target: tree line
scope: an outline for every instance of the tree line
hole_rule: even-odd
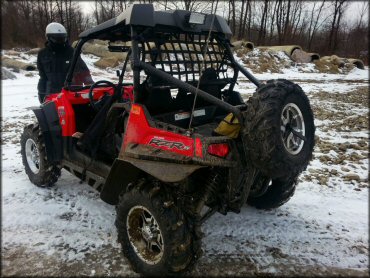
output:
[[[82,11],[83,7],[80,2],[69,0],[19,0],[15,1],[4,1],[1,7],[2,17],[2,48],[21,47],[41,47],[45,40],[45,29],[48,23],[56,21],[64,25],[68,31],[71,41],[75,40],[80,32],[95,25],[99,24],[116,16],[133,3],[154,3],[157,10],[180,9],[208,13],[215,12],[226,19],[233,33],[233,40],[246,40],[251,41],[258,45],[273,45],[300,44],[305,50],[326,55],[336,54],[340,56],[355,57],[362,57],[367,56],[368,42],[368,24],[366,16],[369,11],[369,5],[367,1],[357,2],[358,9],[355,15],[356,17],[349,22],[348,15],[349,0],[326,0],[313,2],[289,0],[240,0],[220,1],[216,0],[204,1],[184,0],[180,1],[168,0],[161,1],[145,0],[136,1],[130,0],[94,0],[91,12],[87,13]]]

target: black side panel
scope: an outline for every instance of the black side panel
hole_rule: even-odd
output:
[[[39,108],[33,110],[36,116],[43,134],[45,142],[45,146],[47,154],[48,160],[54,162],[62,161],[63,157],[62,131],[59,121],[59,118],[56,109],[55,102],[49,102],[44,104]]]
[[[122,160],[116,159],[113,164],[111,170],[101,191],[100,194],[101,199],[109,204],[114,205],[118,203],[119,198],[119,194],[124,190],[125,190],[128,184],[137,180],[141,172],[138,168],[129,163]]]

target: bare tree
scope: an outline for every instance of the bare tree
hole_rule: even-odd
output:
[[[243,20],[247,13],[245,9],[245,2],[247,1],[243,0],[242,0],[242,4],[240,12],[239,21],[238,39],[240,40],[242,38]]]
[[[311,10],[310,16],[309,19],[310,24],[309,25],[307,37],[308,37],[308,42],[307,46],[308,50],[312,50],[312,43],[316,34],[316,33],[320,27],[324,24],[328,17],[329,16],[324,17],[324,18],[320,23],[320,18],[322,18],[322,14],[326,3],[325,0],[320,3],[321,2],[314,2],[314,4]]]
[[[359,14],[357,18],[352,27],[349,28],[347,37],[345,42],[345,46],[344,52],[350,57],[360,58],[364,60],[364,62],[368,64],[368,49],[367,49],[369,37],[368,38],[369,30],[367,21],[365,17],[369,10],[369,2],[363,2],[358,4],[358,8]]]
[[[271,11],[270,13],[270,17],[271,19],[269,23],[270,27],[270,29],[269,34],[270,32],[269,38],[269,42],[271,45],[274,36],[275,26],[275,16],[278,10],[278,6],[279,2],[276,1],[274,7]]]
[[[267,31],[266,29],[267,25],[267,19],[269,6],[269,2],[268,0],[264,0],[264,2],[262,8],[262,15],[259,26],[259,33],[258,37],[257,42],[258,45],[265,44],[266,35]]]
[[[203,1],[187,0],[164,0],[160,1],[152,1],[153,3],[162,9],[167,10],[177,9],[191,11],[201,12],[205,12],[206,11],[211,12],[213,6],[215,1],[207,2]]]
[[[45,28],[49,23],[54,21],[62,23],[66,28],[72,40],[77,38],[78,34],[87,27],[88,18],[84,16],[78,3],[71,0],[58,0],[54,1],[40,0],[35,1],[29,0],[23,0],[21,1],[4,1],[2,8],[2,27],[3,34],[7,34],[4,38],[3,45],[10,46],[14,45],[23,46],[29,46],[33,47],[42,45],[45,40]],[[3,29],[6,25],[7,30]]]
[[[361,28],[365,26],[366,24],[365,20],[364,19],[365,15],[369,12],[369,2],[363,2],[361,6],[360,7],[359,11],[360,11],[359,15],[357,19],[356,28]]]
[[[330,32],[328,44],[328,50],[333,52],[333,51],[337,50],[338,44],[338,35],[340,30],[339,30],[342,18],[346,8],[348,5],[348,1],[346,0],[335,0],[333,4],[333,15],[331,23],[331,27]]]
[[[231,29],[234,34],[235,34],[236,30],[236,13],[235,0],[230,0],[231,9],[232,17],[231,15],[232,26],[231,24],[232,29]]]
[[[288,0],[231,0],[229,1],[220,1],[216,13],[225,17],[234,35],[233,39],[249,39],[258,45],[293,44],[300,44],[308,50],[318,52],[323,55],[336,53],[350,57],[358,57],[362,55],[366,61],[367,57],[368,31],[368,20],[369,2],[356,2],[358,14],[356,20],[351,25],[345,15],[349,0],[323,0],[319,2],[308,2]],[[145,0],[95,0],[93,10],[90,15],[84,15],[78,2],[70,0],[19,0],[15,1],[5,0],[1,4],[2,18],[2,42],[5,47],[22,46],[36,47],[42,45],[45,40],[45,27],[54,20],[66,26],[72,40],[76,39],[79,33],[90,26],[95,25],[110,19],[118,15],[132,3],[153,3],[156,10],[177,9],[209,13],[214,12],[216,1],[186,0],[163,0],[159,1]]]

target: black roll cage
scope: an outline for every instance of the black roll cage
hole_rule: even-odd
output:
[[[129,53],[130,55],[131,67],[133,71],[134,101],[135,103],[139,99],[140,71],[145,70],[147,74],[154,76],[190,93],[195,94],[207,101],[227,111],[233,113],[242,123],[243,121],[241,111],[238,107],[225,102],[202,90],[197,88],[190,84],[176,78],[165,72],[160,70],[149,64],[140,60],[139,46],[138,45],[141,35],[149,28],[154,28],[152,27],[148,27],[143,30],[143,26],[130,25],[131,48]],[[229,58],[234,67],[234,74],[229,89],[232,90],[237,80],[239,71],[247,78],[258,87],[261,85],[261,82],[251,74],[251,73],[235,60],[230,47],[231,45],[229,39],[224,37],[222,43]],[[93,36],[80,36],[81,38],[75,47],[74,53],[71,61],[71,65],[67,74],[64,86],[66,89],[70,89],[74,70],[81,53],[82,47],[86,42],[92,39],[97,39]]]

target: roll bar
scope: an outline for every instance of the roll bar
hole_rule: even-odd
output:
[[[80,55],[83,44],[88,40],[85,39],[80,39],[77,44],[74,51],[71,61],[70,66],[67,73],[66,79],[64,84],[64,88],[69,88],[69,87],[71,84],[73,76],[73,74],[78,58]]]

